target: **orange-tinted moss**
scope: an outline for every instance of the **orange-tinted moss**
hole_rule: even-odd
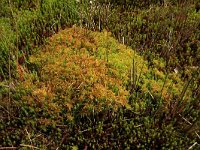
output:
[[[90,31],[76,27],[64,30],[49,39],[49,44],[43,47],[40,52],[31,56],[30,61],[40,66],[39,77],[39,82],[33,83],[31,75],[29,75],[29,79],[23,83],[28,88],[32,89],[32,93],[35,93],[36,96],[33,98],[34,94],[24,97],[28,101],[35,98],[39,101],[48,101],[49,107],[51,103],[52,105],[59,110],[59,107],[64,107],[68,113],[66,115],[71,118],[72,117],[69,112],[78,105],[82,105],[80,112],[85,113],[92,109],[96,111],[102,111],[102,110],[110,107],[117,108],[121,106],[129,106],[127,99],[130,94],[125,87],[130,83],[131,73],[134,74],[137,86],[141,87],[141,93],[150,93],[156,97],[162,97],[168,104],[173,97],[174,96],[179,94],[184,86],[183,82],[173,72],[167,76],[163,71],[164,63],[157,60],[154,61],[155,69],[149,69],[145,60],[134,51],[128,47],[118,43],[114,38],[110,37],[110,33],[106,31],[99,33]],[[141,101],[140,107],[145,107],[145,101]],[[135,67],[133,71],[133,58],[135,63]],[[174,78],[178,78],[177,83]],[[42,82],[43,86],[39,86]],[[189,97],[189,93],[185,98]]]

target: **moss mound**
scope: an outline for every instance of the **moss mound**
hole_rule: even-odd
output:
[[[32,66],[36,66],[38,69],[30,74],[25,74],[26,78],[22,84],[31,91],[31,94],[23,97],[24,101],[28,101],[29,104],[44,105],[47,101],[49,106],[51,103],[54,107],[50,106],[48,107],[55,108],[59,113],[64,107],[66,112],[70,113],[72,108],[76,108],[82,114],[92,110],[98,112],[110,108],[116,109],[120,106],[128,106],[127,98],[128,92],[125,88],[121,79],[127,75],[125,69],[122,65],[120,71],[113,64],[109,62],[108,53],[112,52],[111,48],[117,51],[117,43],[114,48],[107,45],[108,49],[104,46],[97,48],[99,44],[95,38],[95,34],[89,31],[78,28],[73,28],[71,29],[67,29],[62,31],[58,34],[49,39],[49,44],[42,48],[39,53],[31,56],[30,61]],[[131,53],[125,57],[131,62],[132,58]],[[127,67],[127,62],[121,64]],[[122,53],[124,53],[122,49],[118,49]],[[68,113],[68,119],[70,116]]]
[[[157,97],[161,96],[167,102],[166,109],[170,102],[171,98],[181,92],[183,85],[177,74],[172,73],[167,76],[162,71],[164,68],[164,64],[156,59],[154,62],[154,69],[149,69],[146,61],[131,49],[119,43],[113,38],[111,36],[109,32],[105,31],[101,33],[91,31],[75,27],[69,29],[63,30],[54,36],[50,38],[48,44],[40,49],[40,51],[30,57],[30,67],[32,69],[32,73],[23,75],[25,80],[22,83],[22,87],[29,90],[31,94],[25,95],[22,99],[32,105],[36,105],[37,108],[47,104],[47,108],[51,108],[53,112],[62,112],[64,107],[64,109],[70,118],[72,110],[76,110],[81,114],[87,113],[90,111],[100,112],[100,111],[113,108],[115,110],[122,106],[129,107],[128,100],[133,91],[139,90],[141,94],[141,100],[137,103],[140,108],[145,107],[145,94],[149,94],[153,97]],[[31,66],[36,66],[35,69]]]

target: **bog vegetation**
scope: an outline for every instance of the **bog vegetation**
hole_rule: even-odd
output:
[[[115,1],[107,0],[95,1],[79,0],[0,0],[0,118],[0,148],[25,149],[134,149],[200,149],[200,143],[200,36],[200,3],[196,0],[179,1],[173,0],[158,0],[146,1],[137,0]]]

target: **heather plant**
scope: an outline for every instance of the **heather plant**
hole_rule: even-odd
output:
[[[24,64],[28,59],[29,54],[31,54],[33,49],[39,45],[45,43],[45,38],[55,33],[60,29],[64,27],[69,26],[77,22],[78,18],[77,13],[77,6],[75,1],[68,1],[64,0],[60,1],[51,0],[45,1],[40,0],[28,1],[9,1],[3,0],[1,3],[1,7],[3,7],[0,12],[2,17],[1,19],[2,37],[0,42],[5,44],[5,37],[10,37],[10,29],[12,32],[13,37],[12,42],[7,42],[7,46],[12,52],[13,57],[11,57],[11,68],[17,68],[17,63],[18,61]],[[1,73],[0,75],[2,79],[8,79],[8,65],[3,61],[1,68]],[[8,52],[3,44],[1,47],[1,52],[6,54],[3,57],[7,60],[9,60],[8,56]],[[9,29],[5,29],[9,31],[4,32],[4,28],[11,28]],[[12,76],[16,76],[13,70]],[[21,58],[25,58],[24,61],[21,61]]]

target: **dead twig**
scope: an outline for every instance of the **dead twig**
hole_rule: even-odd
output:
[[[200,135],[195,131],[195,133],[200,140]]]
[[[39,149],[39,148],[31,145],[21,144],[20,145],[21,147],[25,147],[35,149]]]
[[[32,142],[30,134],[26,128],[25,131],[27,133],[29,141],[30,141],[30,142],[32,146]],[[32,149],[33,149],[33,148],[32,147]]]
[[[190,125],[192,125],[192,123],[182,116],[181,115],[181,114],[178,115],[186,122]]]
[[[0,150],[10,150],[17,149],[17,147],[0,147]]]
[[[192,149],[196,144],[198,144],[196,141],[193,145],[188,148],[188,150]]]

